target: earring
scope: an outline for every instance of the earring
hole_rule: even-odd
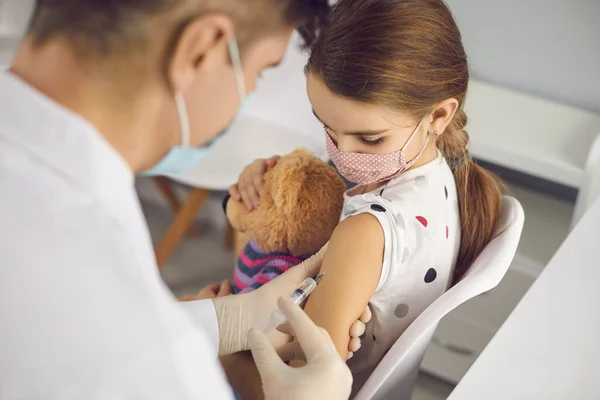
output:
[[[437,140],[439,138],[439,134],[438,130],[435,130],[434,133],[434,138]]]

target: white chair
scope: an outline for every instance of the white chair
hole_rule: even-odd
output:
[[[573,229],[587,210],[593,203],[596,198],[600,195],[600,134],[598,134],[588,154],[585,168],[583,182],[580,188],[576,202],[571,224],[571,229]]]
[[[451,288],[424,311],[408,328],[396,342],[379,364],[355,397],[354,400],[385,399],[410,400],[414,384],[419,372],[419,368],[427,347],[441,318],[466,301],[492,289],[498,285],[509,268],[517,249],[524,222],[524,213],[520,204],[515,198],[504,196],[500,218],[495,229],[496,237],[488,245],[469,269],[462,280]]]

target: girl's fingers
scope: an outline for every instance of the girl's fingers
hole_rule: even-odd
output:
[[[351,325],[350,330],[350,337],[353,338],[357,338],[364,334],[366,330],[366,324],[359,320],[357,320]]]
[[[365,309],[359,318],[359,320],[366,324],[371,320],[372,316],[372,314],[370,308],[368,303]]]
[[[249,211],[252,211],[253,209],[253,204],[248,195],[247,191],[243,190],[240,190],[240,194],[242,198],[242,200],[244,204]]]
[[[232,288],[231,284],[229,280],[225,280],[221,283],[220,287],[217,297],[221,297],[231,295],[232,293]]]
[[[274,167],[276,165],[280,158],[280,156],[274,156],[266,160],[266,164],[268,169],[270,169]]]
[[[258,176],[258,175],[254,177],[253,184],[253,188],[258,198],[258,202],[254,204],[256,208],[257,207],[259,206],[260,199],[262,195],[263,179],[262,175],[260,176]]]
[[[238,202],[240,202],[242,199],[238,186],[237,182],[236,184],[232,185],[229,190],[229,195],[230,193],[231,198]]]
[[[349,344],[348,348],[349,352],[354,353],[358,351],[361,347],[361,340],[358,338],[352,338],[349,343]]]
[[[252,209],[258,208],[258,207],[260,203],[260,197],[255,187],[256,186],[251,185],[253,186],[248,187],[247,192],[248,197],[250,202],[251,202]]]

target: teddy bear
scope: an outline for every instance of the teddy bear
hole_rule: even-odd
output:
[[[334,168],[303,149],[299,149],[279,159],[276,165],[265,174],[262,194],[259,207],[250,212],[242,203],[226,197],[223,204],[229,221],[235,230],[245,234],[250,239],[237,261],[232,282],[232,290],[234,294],[248,292],[254,290],[318,252],[328,241],[339,221],[343,205],[343,196],[346,186]]]
[[[346,187],[344,182],[335,169],[306,150],[300,149],[280,158],[276,165],[265,174],[261,199],[258,207],[250,212],[242,203],[226,197],[223,203],[224,209],[233,229],[242,233],[250,239],[237,261],[232,282],[232,290],[234,294],[248,292],[256,289],[318,252],[329,240],[340,219],[343,206],[343,195]]]
[[[232,282],[226,281],[205,287],[195,295],[180,297],[181,302],[248,292],[256,289],[315,254],[327,243],[339,221],[342,211],[346,184],[334,168],[304,149],[298,149],[288,155],[281,157],[275,166],[265,173],[262,194],[259,206],[250,212],[243,203],[233,200],[228,194],[223,202],[223,208],[233,229],[245,235],[249,240],[237,261]]]

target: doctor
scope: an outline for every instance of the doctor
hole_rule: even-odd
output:
[[[316,274],[321,260],[318,256],[251,294],[181,304],[174,299],[157,272],[151,241],[134,189],[134,173],[150,170],[154,173],[175,172],[195,163],[218,133],[225,129],[253,89],[261,70],[280,62],[293,28],[309,21],[308,39],[327,10],[327,0],[118,0],[38,0],[32,23],[10,72],[0,74],[0,399],[228,399],[233,397],[216,357],[252,348],[267,399],[344,399],[350,394],[351,375],[327,336],[297,307],[278,298],[290,294],[305,277]],[[303,351],[308,363],[305,368],[291,369],[282,362],[265,336],[254,328],[264,326],[270,313],[279,306],[286,312],[301,348],[288,348],[284,353]]]

